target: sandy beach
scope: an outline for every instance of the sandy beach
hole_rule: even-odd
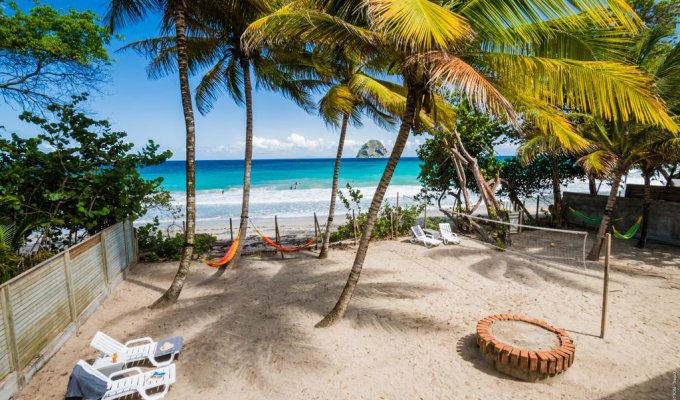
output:
[[[402,240],[377,242],[370,247],[361,280],[345,319],[336,327],[315,330],[314,324],[332,307],[346,279],[355,249],[333,250],[328,260],[318,261],[311,250],[285,257],[265,255],[245,257],[241,266],[213,280],[213,270],[196,262],[178,304],[162,311],[145,308],[166,289],[176,270],[175,263],[139,264],[81,328],[15,398],[28,400],[63,398],[69,373],[78,358],[92,359],[96,353],[87,345],[98,329],[122,340],[145,336],[160,338],[182,334],[187,344],[177,364],[178,378],[167,399],[552,399],[671,399],[680,369],[680,259],[679,249],[655,245],[644,251],[635,251],[630,242],[616,242],[611,276],[608,325],[605,339],[599,338],[602,279],[602,265],[590,264],[587,271],[578,268],[549,266],[491,249],[467,237],[461,245],[428,249]],[[519,313],[542,319],[566,330],[576,343],[576,362],[565,374],[540,383],[525,383],[498,373],[483,359],[475,343],[475,325],[480,318],[495,313]]]

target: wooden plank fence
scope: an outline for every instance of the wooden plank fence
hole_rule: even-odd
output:
[[[2,316],[0,323],[0,400],[8,399],[19,390],[77,330],[80,325],[92,314],[101,302],[124,277],[127,269],[137,262],[137,244],[131,221],[126,221],[117,224],[60,253],[1,285],[0,290],[0,309]]]

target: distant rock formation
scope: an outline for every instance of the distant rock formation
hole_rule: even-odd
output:
[[[387,156],[388,152],[381,142],[377,140],[370,140],[363,145],[357,154],[356,158],[382,158]]]

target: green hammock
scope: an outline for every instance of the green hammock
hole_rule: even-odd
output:
[[[615,237],[621,239],[626,239],[626,240],[630,239],[636,234],[640,227],[642,222],[643,218],[641,215],[632,226],[623,234],[621,233],[612,225],[612,230],[614,234]]]
[[[570,207],[570,211],[577,217],[586,222],[590,224],[596,225],[601,223],[601,218],[593,217],[588,216],[588,215],[574,209]]]

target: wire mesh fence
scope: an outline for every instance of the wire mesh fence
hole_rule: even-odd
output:
[[[482,237],[485,242],[501,250],[511,252],[550,263],[586,268],[586,248],[588,236],[588,232],[559,229],[526,225],[518,223],[498,221],[486,218],[459,213],[455,213],[459,229],[474,232]]]

